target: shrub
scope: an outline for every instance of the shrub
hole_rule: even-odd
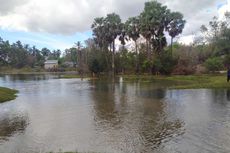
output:
[[[161,54],[160,58],[161,66],[159,70],[161,74],[167,74],[167,75],[172,73],[173,70],[177,63],[177,59],[173,58],[171,54],[169,54],[171,53],[167,51],[165,52],[162,54]]]
[[[152,62],[153,61],[144,60],[141,66],[142,71],[146,72],[151,69],[152,65],[153,65]]]
[[[172,73],[176,75],[190,75],[195,73],[195,67],[191,62],[189,59],[180,59],[179,58],[178,63],[175,67]]]
[[[226,55],[225,54],[224,61],[223,62],[226,67],[230,67],[230,54]]]
[[[224,66],[223,67],[223,62],[221,58],[217,57],[213,57],[208,59],[205,61],[205,66],[207,70],[213,72],[222,70]]]

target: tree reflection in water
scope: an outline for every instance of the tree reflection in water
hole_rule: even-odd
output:
[[[168,115],[165,107],[166,103],[164,101],[167,92],[163,89],[156,89],[155,86],[142,85],[138,83],[117,83],[99,82],[95,81],[90,83],[95,87],[92,91],[92,98],[94,102],[95,122],[100,134],[104,136],[108,143],[116,148],[116,150],[121,150],[127,152],[150,152],[159,148],[160,146],[174,138],[184,133],[184,123],[178,119],[169,119],[167,115]]]
[[[226,89],[226,96],[228,101],[230,101],[230,90],[228,89]]]

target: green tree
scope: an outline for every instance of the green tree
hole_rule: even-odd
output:
[[[105,19],[105,25],[107,30],[106,34],[107,38],[106,36],[108,42],[112,45],[112,74],[114,77],[115,73],[115,41],[118,36],[122,33],[122,25],[121,21],[120,16],[114,13],[110,13],[112,14],[108,14]]]
[[[47,57],[51,54],[51,51],[47,48],[42,48],[41,51],[42,56]]]
[[[105,24],[105,18],[103,17],[99,17],[101,18],[95,18],[93,23],[91,27],[93,32],[94,39],[96,43],[101,49],[102,50],[106,48],[108,48],[109,44],[107,39],[106,36],[107,30]]]
[[[223,69],[223,62],[221,58],[217,57],[212,57],[208,59],[207,59],[205,63],[205,67],[208,68],[206,69],[212,72],[218,71]]]
[[[212,47],[213,55],[218,56],[224,55],[230,53],[230,47],[229,43],[230,37],[230,27],[229,29],[230,21],[230,13],[228,12],[226,12],[223,20],[219,20],[217,17],[213,17],[212,21],[209,22],[209,26],[207,27],[204,25],[201,26],[201,31],[203,34],[203,39],[205,39]]]
[[[153,55],[159,56],[157,55],[162,52],[163,49],[167,44],[166,38],[164,32],[165,31],[168,24],[167,16],[168,17],[170,13],[170,11],[166,6],[162,6],[162,4],[156,1],[151,1],[145,3],[144,11],[140,14],[140,21],[141,35],[146,39],[146,43],[147,55],[148,60],[145,65],[148,65],[149,69],[149,70],[152,74],[154,69],[153,60]]]
[[[183,15],[179,12],[172,12],[171,14],[170,12],[169,19],[169,23],[167,27],[167,30],[169,34],[171,37],[171,53],[172,55],[173,45],[173,40],[177,35],[181,34],[184,28],[186,22],[187,21],[183,20]]]
[[[139,39],[140,35],[140,19],[137,17],[131,17],[133,18],[129,18],[126,22],[125,25],[125,29],[126,33],[130,39],[131,38],[134,41],[135,45],[136,61],[136,73],[139,73],[139,55],[138,51],[137,40]]]
[[[10,63],[13,67],[20,68],[21,68],[27,65],[28,63],[27,58],[28,60],[28,54],[29,54],[27,50],[23,47],[23,45],[20,41],[16,41],[18,42],[12,44],[11,47],[9,54],[10,60],[9,58]]]
[[[84,74],[83,70],[84,72],[83,63],[83,57],[82,53],[83,55],[82,51],[82,47],[83,47],[80,41],[79,41],[76,43],[75,44],[77,50],[77,54],[78,68],[80,74],[83,78],[83,72]]]
[[[93,32],[94,40],[95,44],[100,48],[101,52],[103,52],[102,54],[104,55],[106,60],[106,64],[107,70],[110,69],[110,61],[112,60],[109,60],[109,55],[110,55],[108,51],[108,48],[110,43],[109,41],[107,31],[108,33],[108,26],[106,26],[105,19],[104,17],[99,17],[101,18],[95,18],[93,23],[91,27]]]
[[[3,66],[7,65],[9,62],[9,54],[11,47],[9,43],[9,41],[4,41],[1,37],[0,40],[0,65]]]

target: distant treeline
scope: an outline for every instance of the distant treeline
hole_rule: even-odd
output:
[[[9,66],[13,68],[17,68],[30,67],[32,68],[37,67],[43,67],[46,59],[59,59],[61,54],[61,52],[60,50],[56,50],[50,51],[49,49],[45,48],[44,48],[40,50],[34,46],[32,47],[31,47],[27,44],[22,44],[21,41],[17,41],[16,43],[10,44],[9,41],[4,41],[1,37],[0,39],[0,65],[1,67],[5,66]]]

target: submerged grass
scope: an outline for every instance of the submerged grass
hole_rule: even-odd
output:
[[[60,78],[65,79],[72,79],[76,78],[83,79],[94,79],[88,76],[87,75],[82,77],[81,75],[77,74],[63,74],[65,75],[61,75]]]
[[[67,75],[63,75],[59,78],[68,79],[77,78],[81,78],[81,76],[77,74],[65,74]]]
[[[226,76],[222,75],[204,75],[200,76],[175,76],[167,78],[167,79],[172,80],[179,81],[181,81],[185,82],[181,85],[179,85],[171,87],[171,88],[178,89],[199,89],[204,88],[208,89],[219,88],[230,88],[230,83],[227,82]]]
[[[227,79],[225,75],[200,75],[180,76],[163,76],[145,75],[122,75],[123,79],[127,82],[134,81],[146,82],[146,83],[154,81],[170,81],[176,83],[172,85],[171,84],[169,88],[174,89],[191,89],[210,88],[230,88],[230,83],[227,83]],[[68,75],[63,75],[61,78],[69,79],[74,78],[81,78],[81,76],[79,75],[72,74]],[[86,77],[85,78],[93,79],[94,78]]]
[[[126,81],[133,80],[138,80],[142,82],[161,81],[169,81],[178,82],[174,84],[169,86],[169,88],[174,89],[193,89],[210,88],[230,88],[230,83],[227,82],[227,79],[225,75],[200,75],[182,76],[167,76],[169,77],[163,76],[151,76],[145,75],[147,76],[142,75],[140,76],[124,76],[124,80],[128,80]]]
[[[166,76],[142,75],[122,75],[124,81],[127,82],[138,81],[148,83],[148,82],[159,81],[166,81],[171,82],[169,86],[169,88],[174,89],[191,89],[212,88],[230,88],[230,83],[227,82],[227,80],[226,75],[217,75],[207,74],[205,75],[199,75],[179,76]],[[81,76],[79,75],[74,74],[70,74],[68,75],[63,75],[61,78],[69,79],[74,78],[81,78]],[[85,78],[94,79],[96,78],[85,77]],[[103,77],[100,77],[100,79],[103,79]],[[120,77],[122,76],[117,76]]]
[[[18,96],[15,94],[19,91],[7,88],[1,87],[0,87],[0,103],[2,103],[8,101],[13,100]]]

